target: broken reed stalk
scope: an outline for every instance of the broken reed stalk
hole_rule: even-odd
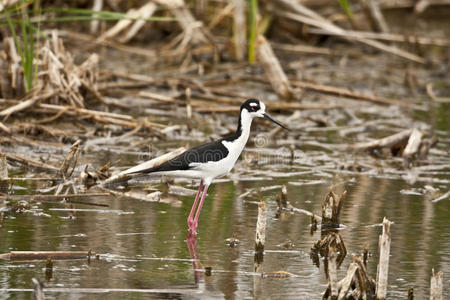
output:
[[[7,180],[8,178],[8,169],[6,157],[6,154],[0,152],[0,180]]]
[[[287,187],[286,185],[282,185],[281,190],[280,196],[275,200],[277,200],[278,208],[279,210],[286,209],[289,207],[289,204],[287,200]]]
[[[8,260],[13,261],[19,261],[42,260],[46,260],[50,259],[55,260],[62,260],[81,259],[85,259],[91,256],[95,255],[95,253],[91,251],[12,251],[8,253],[0,254],[0,259]]]
[[[262,63],[265,71],[266,77],[270,82],[274,91],[276,92],[279,97],[287,99],[291,98],[293,96],[291,92],[292,90],[287,76],[283,70],[280,63],[278,59],[275,55],[270,44],[267,40],[263,35],[259,35],[257,41],[257,56],[258,60]]]
[[[339,197],[331,190],[325,197],[324,203],[322,207],[322,228],[338,228],[340,223],[339,220],[339,216],[343,201],[347,192],[345,190]]]
[[[385,19],[380,8],[379,4],[379,0],[362,0],[362,4],[366,7],[368,15],[374,26],[376,31],[385,33],[390,31],[389,30],[389,29]]]
[[[188,86],[185,91],[186,101],[186,115],[187,119],[186,122],[188,130],[191,130],[192,109],[191,100],[191,90]]]
[[[433,268],[432,271],[432,275],[430,281],[430,300],[442,300],[443,298],[443,272],[441,271],[437,273],[436,274]]]
[[[33,288],[33,290],[31,298],[33,300],[43,300],[45,299],[44,288],[44,284],[40,279],[32,278]]]
[[[258,205],[258,215],[256,227],[255,244],[255,260],[262,260],[263,256],[264,247],[265,241],[266,227],[267,211],[267,207],[265,202],[264,201],[260,201]]]
[[[391,222],[385,217],[383,220],[382,226],[383,228],[382,235],[379,236],[379,263],[377,268],[376,291],[376,298],[381,300],[386,299],[387,289],[388,276],[389,262],[390,249],[391,237],[390,230]]]
[[[407,144],[403,152],[404,164],[405,168],[409,166],[414,155],[418,154],[420,146],[422,142],[423,133],[417,129],[415,128],[414,128],[411,133],[408,140]]]
[[[234,44],[235,56],[238,61],[243,61],[245,57],[246,47],[247,43],[246,30],[246,11],[245,13],[246,5],[246,0],[233,0],[234,7],[233,30],[233,38]]]
[[[59,171],[63,178],[67,178],[71,176],[73,173],[76,167],[81,150],[80,145],[81,141],[77,140],[70,148],[69,152],[67,154],[62,163]],[[72,167],[72,169],[69,173],[69,167]]]

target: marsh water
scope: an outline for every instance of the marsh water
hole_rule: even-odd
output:
[[[431,81],[444,98],[449,96],[448,63],[429,69],[417,67],[413,72],[420,88],[414,93],[404,85],[406,64],[395,58],[365,53],[363,57],[313,57],[300,61],[292,60],[287,69],[292,74],[304,67],[299,74],[303,79],[343,86],[420,103],[419,107],[380,106],[306,91],[302,103],[322,102],[341,105],[337,109],[305,111],[289,120],[289,113],[273,111],[273,116],[287,122],[292,132],[270,132],[274,129],[259,120],[255,121],[248,146],[230,175],[213,182],[200,217],[196,242],[187,241],[187,218],[198,183],[185,180],[163,182],[159,179],[131,182],[125,189],[143,194],[162,191],[160,202],[144,201],[128,197],[104,196],[63,202],[48,199],[28,203],[20,210],[5,210],[0,229],[0,254],[15,251],[92,251],[97,254],[89,260],[53,261],[53,267],[46,267],[47,261],[0,261],[0,299],[30,299],[33,277],[43,279],[48,299],[135,299],[144,298],[221,299],[320,299],[327,287],[322,258],[317,265],[310,257],[311,248],[320,238],[320,230],[311,233],[311,218],[303,213],[278,212],[276,200],[283,184],[287,186],[288,200],[292,206],[320,214],[324,197],[332,187],[337,193],[347,191],[341,214],[341,234],[348,253],[338,272],[339,279],[343,278],[354,254],[369,249],[368,272],[375,278],[378,258],[378,238],[384,216],[393,222],[388,291],[388,299],[405,299],[411,287],[417,299],[428,298],[432,269],[444,272],[444,298],[450,298],[450,198],[431,202],[450,189],[450,104],[430,101],[423,87]],[[162,106],[160,102],[137,98],[135,92],[120,99],[122,104],[131,108],[128,112],[136,116],[150,115],[152,120],[173,126],[163,141],[144,135],[118,138],[108,135],[83,141],[84,148],[75,174],[80,173],[87,164],[97,169],[107,162],[113,162],[113,171],[121,170],[182,146],[198,144],[232,131],[236,125],[236,115],[219,116],[194,112],[192,130],[186,129],[183,107]],[[349,144],[384,137],[412,126],[439,138],[439,143],[431,149],[427,159],[415,162],[410,168],[404,168],[402,159],[397,157],[375,157],[368,154],[340,150],[332,145]],[[268,209],[267,233],[262,273],[254,273],[255,228],[259,201],[266,201]],[[48,146],[4,145],[3,152],[22,154],[55,164],[62,159],[70,146],[68,142],[64,148]],[[149,70],[144,63],[109,52],[109,67],[151,75],[160,74],[159,70]],[[56,182],[12,181],[5,188],[9,194],[20,195],[43,193]],[[265,99],[268,110],[275,97],[266,87],[254,82],[237,90],[234,83],[222,89]],[[9,176],[46,177],[45,171],[12,164]],[[223,66],[224,73],[257,73],[259,68]],[[327,121],[319,127],[317,119]]]
[[[57,288],[52,292],[46,292],[48,299],[98,299],[103,296],[112,299],[163,298],[264,298],[319,299],[327,286],[322,259],[318,267],[310,257],[310,248],[320,237],[320,230],[310,234],[310,217],[299,213],[278,212],[276,200],[284,183],[288,189],[288,200],[295,207],[320,214],[323,197],[333,187],[338,193],[347,190],[347,196],[342,209],[341,220],[344,228],[340,231],[349,254],[339,269],[339,278],[343,277],[354,253],[361,253],[365,247],[371,253],[367,267],[372,276],[376,274],[378,237],[381,232],[380,224],[384,216],[393,222],[388,294],[390,299],[405,298],[408,289],[413,287],[417,298],[424,299],[428,296],[431,268],[444,271],[444,293],[448,296],[450,292],[450,211],[449,198],[432,204],[424,191],[426,184],[445,192],[449,187],[448,127],[436,128],[441,140],[429,159],[443,165],[441,169],[426,175],[416,176],[408,173],[420,172],[411,170],[395,174],[394,169],[363,172],[349,170],[345,164],[385,163],[381,160],[364,154],[356,155],[316,149],[307,144],[321,138],[316,134],[303,134],[303,144],[296,147],[293,158],[290,151],[274,142],[261,148],[251,142],[248,149],[229,177],[219,180],[211,186],[201,215],[196,247],[198,259],[192,259],[186,240],[187,231],[186,218],[194,197],[167,193],[167,185],[159,180],[132,183],[128,189],[145,190],[158,189],[163,191],[160,202],[148,202],[125,198],[108,197],[89,199],[91,203],[107,204],[108,208],[89,205],[40,202],[21,212],[6,212],[0,231],[1,240],[0,253],[18,250],[91,250],[99,255],[89,260],[54,261],[52,269],[46,268],[46,261],[13,262],[0,260],[0,284],[4,290],[0,295],[0,299],[27,299],[30,295],[31,277],[43,278],[47,288]],[[254,246],[257,204],[261,200],[267,201],[268,209],[267,236],[262,272],[286,271],[292,274],[288,278],[267,277],[254,273]],[[128,166],[138,163],[144,158],[141,152],[125,155],[115,154],[114,145],[104,150],[87,150],[83,159],[97,164],[122,158],[121,165]],[[12,189],[15,194],[30,194],[42,186],[31,182],[14,182]],[[180,186],[195,191],[197,182],[180,180],[169,184],[185,192]],[[168,145],[168,150],[185,143],[180,141]],[[331,132],[326,139],[331,142],[338,136]],[[448,120],[440,120],[440,124],[448,125]],[[233,246],[229,239],[238,239]],[[412,183],[408,176],[417,178]]]

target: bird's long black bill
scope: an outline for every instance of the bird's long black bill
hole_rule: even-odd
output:
[[[287,130],[289,130],[289,128],[288,128],[279,122],[270,117],[268,114],[265,113],[263,114],[264,118],[265,118],[278,125],[283,128]]]

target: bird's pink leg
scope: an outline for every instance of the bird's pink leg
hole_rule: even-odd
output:
[[[189,215],[187,221],[189,229],[190,231],[193,224],[194,214],[194,213],[196,209],[201,191],[203,187],[203,180],[201,180],[200,183],[198,191],[196,195],[195,200],[192,207]]]
[[[198,207],[192,226],[191,231],[194,235],[196,234],[196,230],[198,226],[198,221],[205,199],[209,185],[210,184],[205,184],[201,200]]]

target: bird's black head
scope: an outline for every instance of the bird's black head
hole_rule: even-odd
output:
[[[264,103],[261,101],[257,99],[247,99],[241,106],[241,114],[238,129],[238,131],[241,126],[241,120],[243,117],[243,115],[247,115],[252,119],[256,117],[258,117],[267,119],[283,128],[288,130],[288,128],[279,122],[270,117],[265,111],[266,108]]]
[[[265,111],[265,106],[260,100],[256,99],[247,99],[241,106],[241,113],[243,109],[247,110],[250,113],[255,113],[259,112],[260,113],[264,113]]]

